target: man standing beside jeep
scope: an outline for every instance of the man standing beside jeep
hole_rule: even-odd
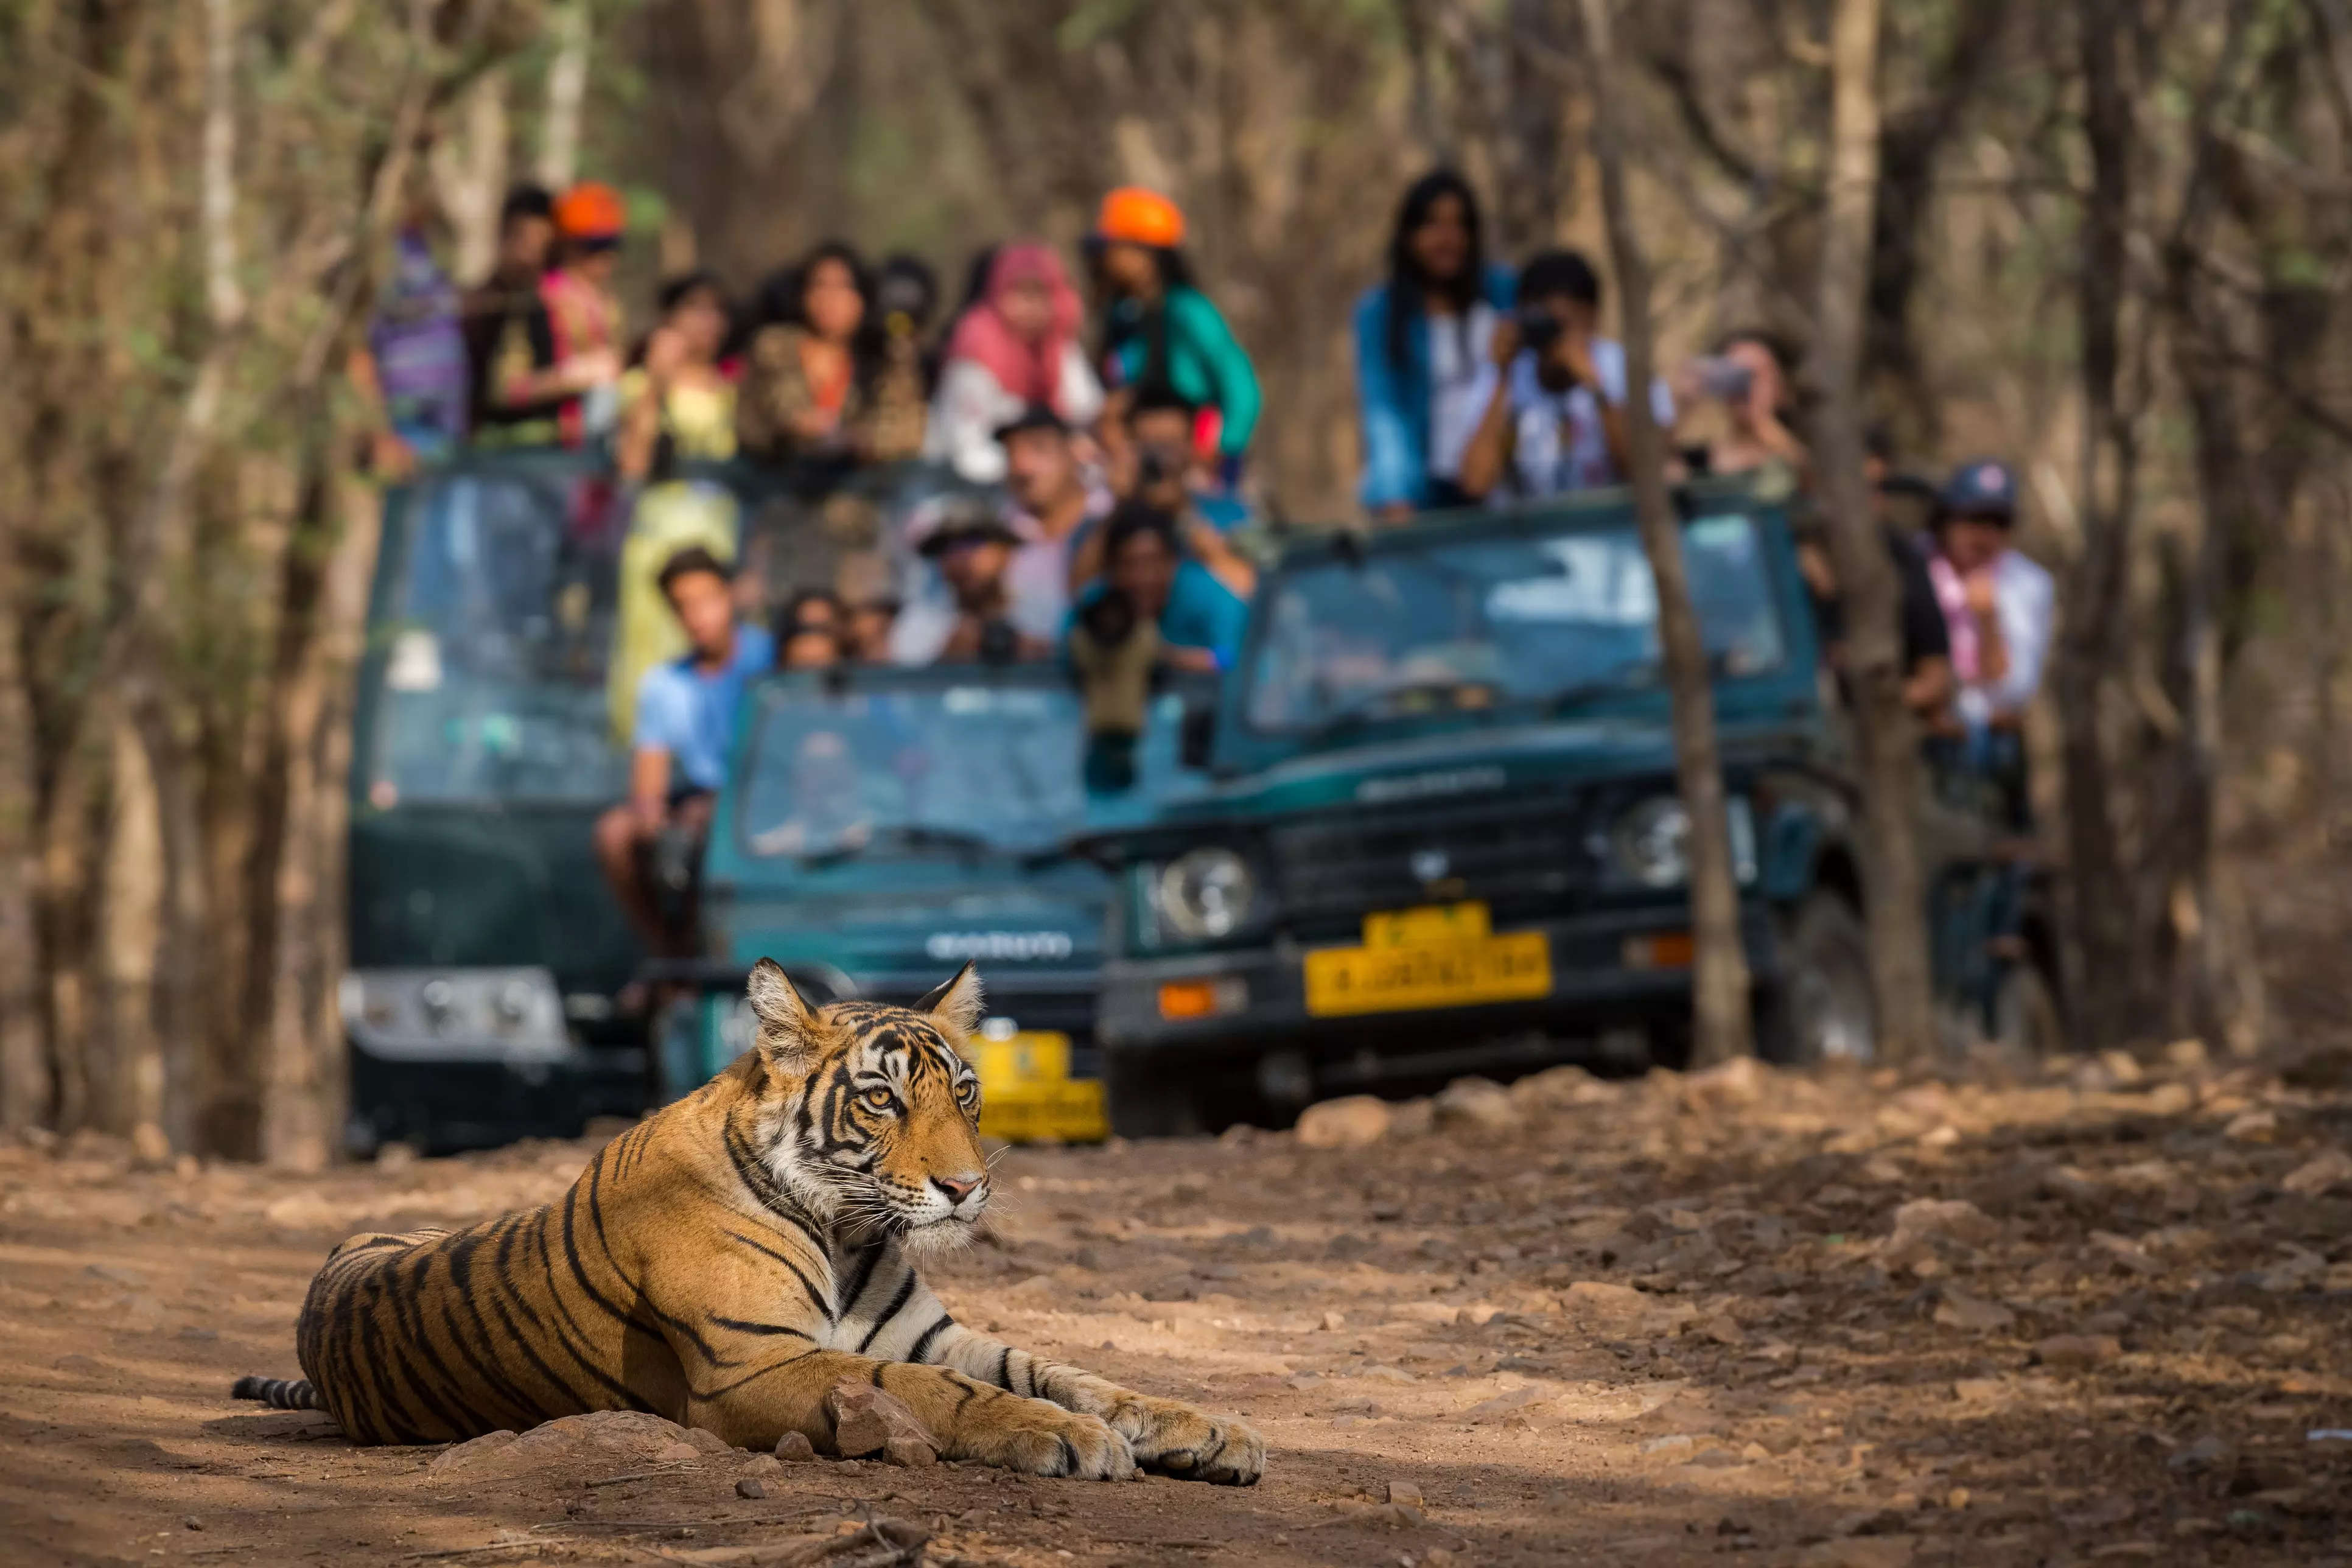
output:
[[[1630,466],[1622,405],[1627,393],[1624,353],[1620,342],[1599,336],[1600,279],[1586,258],[1570,250],[1540,252],[1523,268],[1517,284],[1517,310],[1496,328],[1489,369],[1481,377],[1486,409],[1465,450],[1457,477],[1462,489],[1477,500],[1542,499],[1625,482]],[[1662,427],[1672,424],[1672,399],[1662,384],[1654,384],[1651,395]]]

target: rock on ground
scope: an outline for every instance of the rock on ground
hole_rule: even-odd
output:
[[[835,1422],[835,1448],[842,1458],[880,1456],[892,1464],[913,1468],[929,1465],[936,1461],[938,1444],[911,1409],[898,1399],[864,1381],[845,1378],[826,1393],[825,1405]]]
[[[1297,1125],[1297,1138],[1303,1146],[1315,1149],[1339,1149],[1360,1147],[1378,1142],[1389,1132],[1391,1115],[1388,1103],[1371,1095],[1354,1095],[1314,1104],[1301,1113]]]

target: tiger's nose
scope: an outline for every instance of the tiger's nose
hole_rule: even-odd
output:
[[[982,1184],[984,1176],[976,1174],[954,1177],[935,1175],[930,1179],[949,1198],[951,1204],[959,1205]]]

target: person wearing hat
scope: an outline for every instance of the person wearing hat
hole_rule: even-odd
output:
[[[1945,721],[1953,693],[1949,635],[1925,553],[1917,539],[1916,516],[1906,528],[1896,501],[1904,496],[1936,496],[1934,483],[1894,471],[1895,440],[1886,426],[1874,424],[1864,430],[1864,476],[1872,497],[1872,514],[1895,574],[1898,647],[1901,656],[1904,701],[1918,721],[1934,726]],[[1798,521],[1797,554],[1811,601],[1824,663],[1843,681],[1846,675],[1845,610],[1822,521],[1808,509]]]
[[[1056,633],[1066,611],[1078,542],[1093,536],[1116,499],[1082,463],[1077,432],[1048,404],[1031,404],[992,433],[1001,451],[1010,500],[1009,521],[1024,540],[1007,570],[1007,585],[1019,609],[1021,627],[1049,638]]]
[[[980,295],[958,319],[950,333],[926,430],[924,458],[950,463],[963,479],[981,485],[1005,479],[1007,449],[997,435],[1032,405],[1042,405],[1073,426],[1090,425],[1101,409],[1104,393],[1079,342],[1084,308],[1056,251],[1042,242],[1022,241],[998,247],[992,254]]]
[[[945,662],[1013,662],[1048,658],[1052,644],[1034,628],[1035,610],[1019,603],[1007,576],[1017,552],[1032,540],[995,509],[971,498],[952,498],[916,521],[908,541],[929,568],[921,591],[899,612],[890,632],[890,661],[906,667]]]
[[[580,445],[608,433],[616,420],[625,322],[610,285],[626,219],[619,195],[604,185],[589,181],[571,187],[552,205],[557,240],[553,264],[540,278],[531,307],[511,318],[494,358],[488,383],[492,445]]]
[[[1959,465],[1942,489],[1936,512],[1928,569],[1948,630],[1952,669],[1958,687],[1952,709],[1967,764],[2000,784],[2011,826],[2028,826],[2029,807],[2021,724],[2042,680],[2054,626],[2054,586],[2050,574],[2011,545],[2017,501],[2015,478],[2006,464],[1979,458]]]
[[[1107,302],[1104,324],[1105,378],[1116,388],[1102,427],[1107,444],[1122,440],[1125,407],[1139,388],[1165,386],[1204,413],[1195,437],[1203,454],[1214,456],[1227,485],[1234,483],[1260,416],[1261,392],[1254,366],[1214,303],[1194,284],[1182,253],[1185,220],[1174,203],[1155,192],[1129,185],[1107,195],[1087,244],[1098,288]]]

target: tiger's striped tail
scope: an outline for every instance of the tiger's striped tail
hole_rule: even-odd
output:
[[[231,1391],[231,1398],[257,1401],[276,1409],[324,1410],[325,1406],[315,1386],[307,1379],[293,1380],[248,1375],[237,1380]]]

